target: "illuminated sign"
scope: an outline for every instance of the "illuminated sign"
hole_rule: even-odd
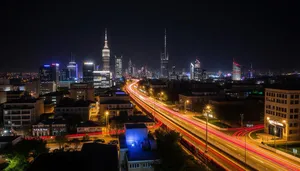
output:
[[[57,63],[52,63],[52,66],[59,66],[59,64]]]
[[[44,65],[44,67],[50,67],[50,65]]]
[[[84,65],[93,65],[95,63],[91,62],[84,62]]]
[[[281,123],[277,121],[271,120],[269,120],[269,123],[272,125],[274,125],[283,126],[281,127],[285,126]]]

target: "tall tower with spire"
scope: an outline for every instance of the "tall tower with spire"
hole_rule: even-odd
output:
[[[169,59],[167,51],[167,41],[166,30],[165,28],[164,44],[164,50],[161,55],[161,70],[160,77],[163,78],[167,78],[169,77],[168,62]]]
[[[107,29],[105,29],[105,36],[104,47],[102,51],[102,55],[103,67],[103,71],[110,71],[110,50],[108,46],[107,35]]]

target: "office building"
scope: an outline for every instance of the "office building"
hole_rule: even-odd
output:
[[[60,81],[68,81],[69,79],[69,70],[67,69],[62,69],[60,73]]]
[[[233,64],[232,79],[234,81],[240,81],[241,79],[241,68],[240,64],[239,64],[234,61],[233,60]]]
[[[194,77],[193,75],[194,79],[194,80],[198,81],[202,81],[203,78],[202,77],[201,65],[199,60],[197,58],[194,65]]]
[[[192,62],[190,65],[190,80],[194,80],[194,64]]]
[[[52,65],[44,65],[40,67],[39,72],[40,81],[43,82],[48,82],[55,81],[54,77],[55,78],[56,77],[52,74],[54,74]]]
[[[107,88],[112,87],[112,73],[109,71],[94,71],[93,74],[93,84],[95,89],[98,88]]]
[[[92,120],[97,121],[98,117],[98,112],[99,108],[97,107],[96,102],[87,100],[78,100],[76,101],[72,99],[68,98],[63,98],[60,102],[56,107],[55,110],[55,114],[59,115],[60,114],[64,114],[75,115],[80,116],[83,121],[85,121]]]
[[[68,73],[69,73],[68,77],[70,81],[73,81],[78,79],[78,66],[75,61],[70,61],[68,65],[67,64]]]
[[[55,92],[57,88],[57,84],[53,81],[48,81],[50,82],[41,82],[40,85],[40,94],[43,94],[41,95],[53,92]]]
[[[88,83],[72,83],[70,87],[70,96],[71,98],[76,100],[80,100],[80,99],[93,101],[95,100],[94,93],[94,88],[92,84]]]
[[[82,68],[83,76],[83,82],[86,83],[93,83],[93,73],[95,68],[95,64],[92,62],[84,62],[83,65],[83,70]]]
[[[133,68],[132,63],[131,59],[129,59],[128,66],[128,75],[131,76],[132,76],[133,70],[132,66]]]
[[[30,99],[22,98],[20,99],[12,100],[12,101],[4,103],[3,109],[3,113],[4,127],[7,128],[18,128],[27,127],[34,123],[38,121],[40,115],[44,113],[44,101],[41,99]]]
[[[161,70],[160,77],[163,78],[168,78],[169,76],[168,64],[169,58],[167,52],[166,36],[166,31],[165,29],[164,45],[164,50],[162,54],[161,55]]]
[[[102,55],[103,67],[103,71],[110,71],[110,50],[108,46],[107,33],[107,29],[105,29],[105,36],[104,47],[102,51]]]
[[[119,57],[115,56],[115,77],[118,81],[122,76],[122,56]]]
[[[264,129],[265,133],[267,133],[275,136],[287,141],[295,141],[300,140],[300,117],[299,119],[300,111],[300,90],[299,85],[290,87],[285,86],[283,87],[281,86],[273,88],[265,88],[265,110],[264,121],[265,125]]]

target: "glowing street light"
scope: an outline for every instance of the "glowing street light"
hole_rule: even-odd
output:
[[[106,128],[108,134],[108,121],[109,111],[107,111],[105,112],[106,120]]]
[[[186,100],[184,103],[184,112],[186,113],[187,112],[186,107],[187,104],[189,104],[189,100]]]
[[[206,109],[205,114],[206,112],[206,145],[205,152],[209,151],[208,150],[208,139],[207,141],[208,137],[208,120],[209,114],[211,111],[211,107],[212,106],[208,105],[204,108]]]

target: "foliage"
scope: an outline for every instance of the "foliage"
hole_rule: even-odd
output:
[[[67,137],[63,135],[61,136],[57,136],[56,135],[55,140],[59,145],[59,148],[60,150],[67,141]]]
[[[197,164],[196,163],[191,156],[187,155],[182,149],[179,144],[180,137],[179,133],[178,133],[174,131],[170,131],[168,132],[161,129],[159,129],[155,131],[155,135],[157,138],[158,152],[160,156],[161,162],[162,163],[156,164],[154,166],[155,170],[159,171],[163,170],[164,171],[193,171],[206,170],[201,166]]]
[[[4,170],[7,171],[21,171],[26,170],[29,164],[29,162],[33,161],[37,156],[43,153],[47,153],[50,151],[49,150],[46,146],[46,142],[41,140],[23,140],[14,146],[10,148],[5,150],[4,153],[7,160],[8,158],[9,164]]]
[[[82,140],[85,141],[89,141],[90,139],[89,135],[87,134],[83,136]]]
[[[79,139],[73,139],[72,141],[74,144],[74,149],[77,150],[77,149],[80,144],[80,143]]]

